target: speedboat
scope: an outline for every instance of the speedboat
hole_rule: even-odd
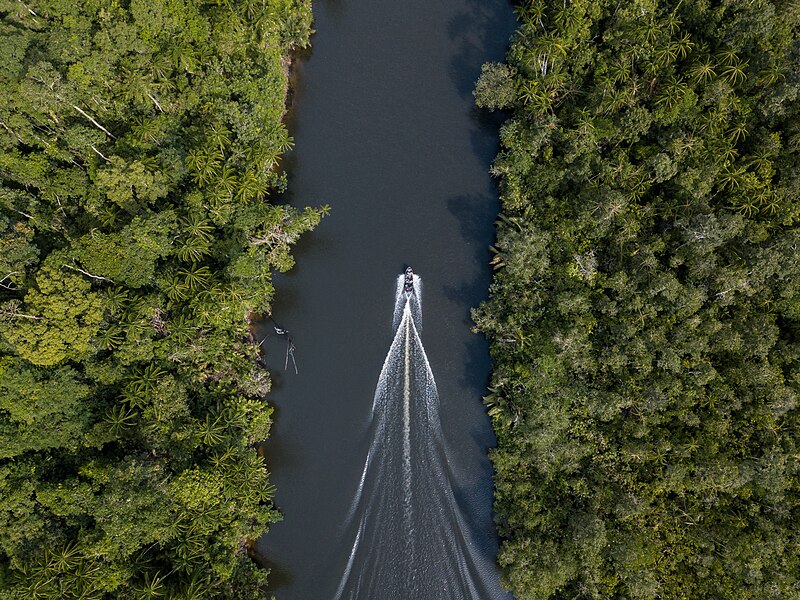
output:
[[[410,266],[405,269],[404,292],[409,293],[413,293],[414,289],[413,284],[414,283],[413,278],[413,271]]]

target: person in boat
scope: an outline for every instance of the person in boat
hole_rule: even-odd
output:
[[[413,283],[413,272],[412,267],[408,266],[405,271],[404,292],[409,293],[414,292]]]

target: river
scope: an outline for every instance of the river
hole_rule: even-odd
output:
[[[438,391],[442,435],[448,448],[451,493],[469,529],[464,533],[472,549],[490,565],[498,547],[491,516],[492,472],[486,452],[495,442],[481,399],[491,369],[485,340],[470,332],[470,310],[485,298],[490,280],[489,253],[498,206],[497,190],[487,171],[497,149],[498,116],[475,110],[471,92],[483,62],[502,59],[515,25],[512,7],[504,0],[321,0],[314,3],[316,32],[310,57],[296,65],[294,107],[287,123],[297,146],[284,162],[289,178],[288,200],[297,206],[330,204],[332,213],[296,247],[297,266],[288,274],[276,277],[275,321],[291,333],[299,375],[283,369],[287,343],[264,322],[258,327],[274,382],[270,400],[276,407],[275,424],[265,450],[283,520],[258,542],[258,552],[270,569],[273,590],[278,600],[326,600],[334,596],[354,540],[345,525],[370,447],[370,424],[376,385],[393,338],[392,323],[397,276],[409,263],[424,280],[424,327],[421,334]]]

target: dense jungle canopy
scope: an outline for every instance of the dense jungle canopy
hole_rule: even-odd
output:
[[[276,163],[292,143],[283,124],[288,54],[296,47],[306,45],[311,31],[311,3],[304,0],[87,0],[0,1],[0,499],[0,598],[232,598],[264,598],[265,575],[248,557],[249,543],[277,519],[267,472],[253,444],[268,437],[271,411],[263,399],[270,379],[256,363],[257,347],[248,340],[248,315],[269,312],[272,271],[291,267],[290,244],[317,223],[322,212],[271,205],[266,198],[286,185]]]
[[[783,0],[633,0],[628,2],[525,0],[517,5],[520,24],[505,64],[487,63],[474,91],[479,107],[510,110],[494,167],[502,197],[490,300],[474,313],[478,329],[490,337],[495,368],[487,405],[496,430],[496,506],[505,582],[518,598],[790,598],[800,596],[800,461],[797,397],[800,386],[800,4]],[[257,348],[249,339],[248,316],[269,311],[272,272],[292,267],[291,246],[325,211],[272,205],[267,198],[287,185],[277,162],[292,143],[283,124],[288,54],[309,41],[312,8],[307,0],[87,0],[0,1],[0,599],[263,598],[266,574],[248,558],[249,543],[277,519],[267,472],[254,444],[269,435],[268,376],[256,363]]]
[[[489,300],[474,314],[480,330],[490,336],[495,369],[487,404],[496,429],[496,506],[505,582],[519,598],[794,598],[800,596],[800,495],[797,394],[800,389],[800,102],[800,5],[791,1],[527,0],[517,5],[520,24],[505,64],[486,64],[475,91],[478,106],[512,111],[501,132],[502,149],[492,169],[501,185],[502,209],[492,263],[497,271]]]

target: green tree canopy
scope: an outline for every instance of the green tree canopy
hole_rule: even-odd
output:
[[[309,41],[312,9],[306,0],[258,0],[239,2],[149,0],[35,1],[0,0],[0,499],[0,599],[264,598],[266,573],[248,558],[248,545],[276,520],[267,470],[254,445],[268,436],[272,412],[265,399],[270,377],[256,363],[258,349],[249,336],[250,315],[270,312],[271,272],[292,267],[291,246],[318,223],[325,210],[273,207],[268,196],[286,187],[279,156],[293,145],[283,123],[290,52]]]
[[[526,2],[517,6],[520,24],[503,73],[511,73],[516,93],[512,100],[498,66],[487,66],[475,91],[479,105],[513,109],[501,132],[502,149],[491,170],[499,178],[503,205],[492,262],[496,272],[490,300],[474,313],[478,328],[490,337],[495,371],[486,401],[499,439],[492,456],[496,469],[496,507],[505,584],[520,598],[784,598],[797,594],[800,506],[796,434],[800,385],[799,314],[800,218],[798,124],[800,10],[795,5],[764,0],[751,3],[659,2]]]

